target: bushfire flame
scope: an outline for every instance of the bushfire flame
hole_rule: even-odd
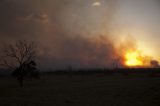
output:
[[[143,60],[141,56],[140,52],[136,51],[130,51],[126,52],[126,53],[124,57],[125,57],[125,65],[131,67],[139,66],[143,66],[144,64],[143,65]]]

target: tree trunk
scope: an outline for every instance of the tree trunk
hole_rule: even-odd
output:
[[[19,76],[21,77],[18,77],[18,79],[20,87],[24,87],[23,86],[24,79],[23,76]]]

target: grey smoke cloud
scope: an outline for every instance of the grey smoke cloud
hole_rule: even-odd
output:
[[[0,22],[0,36],[1,40],[7,39],[7,41],[11,40],[24,39],[34,40],[32,41],[38,42],[39,48],[39,63],[43,67],[59,68],[71,66],[76,67],[112,67],[113,61],[116,57],[116,51],[113,43],[109,34],[109,26],[114,18],[114,13],[116,10],[116,1],[110,0],[101,0],[103,4],[99,7],[93,7],[92,5],[94,1],[90,0],[87,1],[85,0],[28,0],[0,0],[0,15],[1,13]]]
[[[52,57],[52,63],[57,64],[58,67],[62,66],[67,67],[65,66],[82,67],[103,67],[112,67],[113,63],[113,60],[115,60],[116,52],[113,46],[112,42],[111,42],[106,38],[103,37],[99,37],[95,40],[93,40],[81,37],[71,38],[59,38],[59,39],[58,43],[52,43],[53,46],[44,46],[48,48],[44,48],[45,50],[46,51],[41,54],[47,57],[48,56]],[[59,63],[56,63],[57,59]],[[47,62],[47,61],[48,60],[44,61]],[[49,48],[50,47],[52,48]]]

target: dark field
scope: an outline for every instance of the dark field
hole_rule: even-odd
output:
[[[26,80],[23,88],[19,87],[16,80],[12,78],[0,78],[0,106],[160,106],[160,78],[156,77],[150,77],[143,75],[106,75],[75,75],[71,76],[65,75],[43,75],[40,79],[36,80]]]

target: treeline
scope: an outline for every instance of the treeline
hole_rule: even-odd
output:
[[[160,68],[123,68],[107,69],[100,68],[94,69],[96,68],[92,69],[82,69],[66,68],[68,69],[51,70],[53,69],[47,70],[40,70],[39,72],[39,76],[46,75],[118,75],[116,74],[121,75],[127,75],[138,74],[136,75],[141,74],[147,74],[153,76],[160,76]],[[0,69],[0,77],[7,77],[11,76],[12,72],[8,70]]]
[[[156,75],[154,74],[158,75],[159,74],[160,76],[160,68],[118,68],[114,69],[70,69],[56,70],[42,71],[41,74],[46,75],[99,75],[97,74],[106,75],[113,75],[120,74],[124,75],[137,74],[143,74]]]

